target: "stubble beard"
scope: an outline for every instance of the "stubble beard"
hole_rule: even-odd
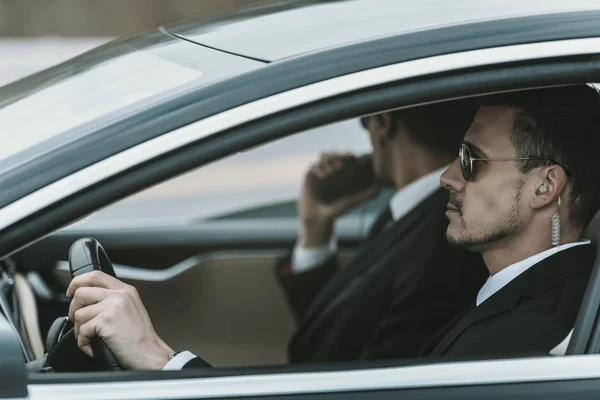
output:
[[[468,223],[465,219],[463,213],[463,208],[464,204],[461,204],[457,214],[460,219],[460,232],[458,236],[452,236],[446,231],[446,238],[451,245],[463,247],[467,250],[480,253],[484,252],[494,245],[511,237],[521,230],[522,226],[522,222],[520,221],[519,206],[522,185],[519,185],[512,206],[505,215],[493,222],[489,223],[477,228],[480,223],[475,221]]]

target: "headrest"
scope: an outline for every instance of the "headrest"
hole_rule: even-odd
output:
[[[600,212],[598,212],[587,227],[584,232],[583,238],[591,240],[594,245],[598,248],[600,237]]]

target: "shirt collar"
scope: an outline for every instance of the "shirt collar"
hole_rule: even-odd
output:
[[[490,276],[477,295],[477,301],[476,305],[478,306],[524,272],[534,265],[551,256],[559,252],[576,246],[590,244],[589,240],[588,240],[560,245],[544,251],[513,264],[503,269],[492,276]]]
[[[440,177],[447,168],[449,166],[445,166],[441,168],[417,179],[399,190],[394,194],[390,201],[390,208],[394,222],[400,219],[436,190],[440,188]]]

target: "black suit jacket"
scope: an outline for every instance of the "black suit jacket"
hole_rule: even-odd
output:
[[[305,273],[295,274],[289,273],[289,262],[282,262],[277,269],[277,274],[299,321],[299,326],[289,345],[289,358],[291,363],[341,361],[409,357],[417,356],[427,340],[474,298],[489,274],[479,254],[469,252],[449,245],[445,237],[448,221],[444,214],[448,193],[441,189],[428,197],[409,213],[390,227],[373,235],[360,249],[356,257],[345,268],[339,268],[336,258],[332,257],[323,265]]]
[[[565,338],[573,327],[592,271],[595,257],[595,251],[592,245],[583,245],[562,251],[538,263],[520,275],[476,308],[474,303],[467,307],[430,339],[420,352],[421,356],[465,358],[487,358],[540,355],[545,355]],[[203,360],[198,358],[189,362],[184,368],[208,366]]]
[[[538,263],[520,275],[477,307],[473,305],[458,315],[433,337],[423,349],[420,355],[427,356],[440,356],[474,358],[486,358],[537,355],[546,355],[567,336],[574,325],[593,266],[596,252],[591,245],[581,245],[560,252]]]
[[[466,308],[436,334],[421,350],[420,355],[425,356],[463,358],[486,358],[539,355],[547,355],[549,351],[564,339],[573,327],[593,268],[595,253],[592,245],[583,245],[562,251],[531,267],[477,307],[473,304]],[[198,358],[189,362],[184,368],[208,366],[205,362]]]

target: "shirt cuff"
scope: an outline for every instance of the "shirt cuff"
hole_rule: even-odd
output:
[[[303,248],[297,245],[295,247],[293,251],[291,267],[292,272],[296,274],[310,271],[323,263],[336,252],[338,246],[336,237],[332,236],[329,245],[310,248]]]
[[[183,351],[177,355],[167,362],[167,364],[163,367],[163,371],[172,370],[181,370],[188,362],[196,357],[194,354],[188,351]]]

